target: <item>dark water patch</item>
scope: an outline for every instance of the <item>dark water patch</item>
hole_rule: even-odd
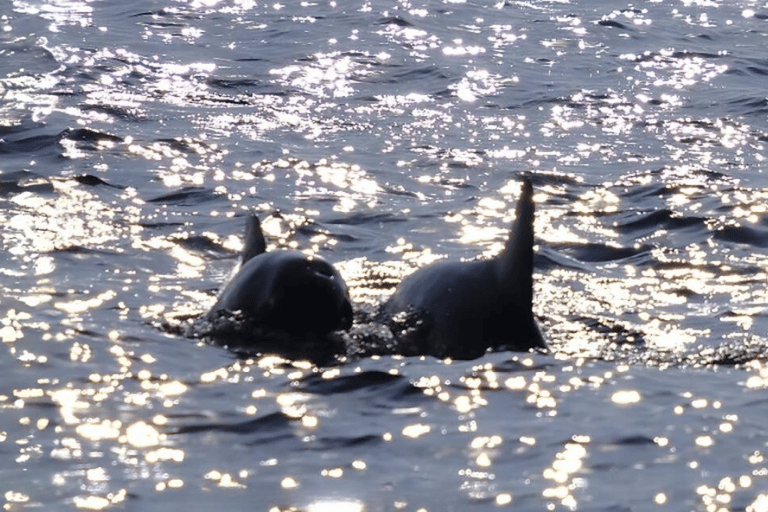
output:
[[[388,78],[382,77],[380,83],[389,83],[403,86],[424,81],[430,81],[443,82],[452,78],[450,75],[446,74],[444,70],[434,65],[427,65],[408,69],[404,71],[399,71],[391,73]],[[452,94],[449,90],[448,92]]]
[[[3,120],[0,124],[0,136],[4,138],[18,134],[23,134],[45,129],[45,125],[37,122],[34,122],[29,119],[22,120]]]
[[[543,371],[548,371],[556,367],[555,363],[549,362],[543,358],[537,359],[535,363],[532,364],[528,359],[524,364],[519,357],[515,356],[499,363],[494,364],[494,371],[513,374],[520,373],[533,373]]]
[[[0,197],[8,196],[18,194],[24,192],[30,192],[44,194],[54,192],[54,187],[50,181],[44,177],[26,170],[0,174]]]
[[[281,412],[274,412],[251,420],[235,423],[213,423],[182,425],[167,427],[165,431],[170,435],[174,435],[195,434],[205,432],[218,432],[238,434],[266,434],[267,439],[261,441],[280,439],[286,437],[293,437],[292,433],[279,434],[279,432],[289,430],[293,420]]]
[[[676,59],[688,59],[692,58],[709,59],[722,59],[725,55],[716,53],[684,50],[682,51],[673,51],[669,58]]]
[[[215,241],[204,235],[172,235],[170,238],[171,241],[187,249],[197,252],[220,257],[227,256],[233,256],[233,252],[225,248]]]
[[[651,246],[643,245],[636,247],[623,247],[611,246],[599,243],[586,243],[582,244],[570,243],[559,243],[557,244],[550,244],[551,249],[564,253],[582,262],[599,263],[624,260],[638,256],[649,252],[652,248]]]
[[[300,388],[305,391],[316,394],[327,395],[341,393],[350,393],[364,391],[374,394],[380,394],[383,388],[394,389],[392,388],[412,387],[406,378],[401,375],[395,375],[380,371],[367,371],[356,374],[340,376],[331,379],[327,379],[320,375],[310,375],[301,381]]]
[[[419,198],[419,194],[411,190],[407,189],[402,185],[396,184],[384,184],[382,187],[382,191],[387,194],[390,194],[396,196],[415,198]]]
[[[183,28],[188,26],[188,23],[165,21],[145,21],[141,24],[151,27],[162,28]],[[178,33],[176,35],[180,36],[182,34]]]
[[[79,128],[75,129],[68,129],[62,132],[59,136],[63,139],[67,139],[79,142],[85,143],[87,149],[97,149],[97,144],[105,141],[112,142],[123,142],[122,138],[117,136],[105,133],[88,128]]]
[[[120,254],[116,251],[97,249],[80,245],[68,245],[66,246],[58,247],[46,252],[49,254],[58,254],[74,256],[81,258],[86,258],[93,255],[112,256]]]
[[[38,157],[43,156],[49,156],[60,157],[64,155],[63,148],[60,143],[64,140],[74,141],[79,149],[94,150],[101,149],[100,144],[107,142],[113,143],[123,141],[118,137],[86,128],[66,129],[54,135],[43,135],[21,138],[7,136],[0,140],[0,154],[9,154],[30,153]]]
[[[137,225],[143,228],[150,229],[156,229],[171,228],[183,226],[186,224],[183,222],[139,222]]]
[[[209,93],[203,94],[191,94],[186,97],[192,102],[203,105],[212,105],[216,106],[221,105],[233,105],[240,106],[253,105],[254,101],[253,96],[249,94],[229,95],[221,95]]]
[[[0,154],[32,153],[39,157],[44,155],[47,156],[60,156],[62,151],[58,147],[58,141],[59,139],[57,135],[38,135],[35,136],[17,139],[7,138],[0,140]]]
[[[543,108],[560,105],[565,105],[572,101],[569,97],[562,96],[552,89],[546,88],[539,88],[529,91],[525,91],[525,95],[521,102],[508,104],[502,107],[503,110],[516,110],[529,111],[540,107]]]
[[[660,229],[685,229],[693,227],[706,229],[706,219],[702,217],[698,217],[682,216],[668,209],[663,209],[649,213],[628,212],[622,215],[631,219],[626,221],[618,221],[615,225],[616,230],[623,234],[631,234],[637,236],[639,232],[643,232],[654,231]]]
[[[656,445],[654,439],[647,436],[639,435],[629,435],[631,436],[622,437],[612,440],[607,443],[598,443],[603,446],[607,444],[614,446],[641,446]]]
[[[49,49],[39,44],[7,43],[3,42],[0,52],[0,76],[7,78],[11,78],[23,75],[49,73],[59,69],[61,65]],[[12,82],[0,79],[0,84],[4,84],[7,88],[13,88]]]
[[[232,60],[235,62],[268,62],[268,60],[263,58],[255,57],[244,57],[242,58],[238,58]]]
[[[745,76],[768,76],[768,62],[766,59],[758,58],[741,58],[739,59],[733,59],[726,73],[730,75]]]
[[[639,54],[635,54],[631,59],[627,56],[623,57],[630,61],[639,63],[652,61],[663,62],[671,62],[675,60],[698,58],[705,59],[719,59],[725,56],[716,53],[691,51],[683,50],[685,51],[675,51],[670,54],[653,51],[647,51]]]
[[[130,15],[131,18],[151,17],[158,16],[165,16],[173,14],[176,11],[172,11],[169,9],[162,8],[152,11],[144,11],[136,13]]]
[[[319,451],[326,452],[332,450],[342,450],[350,448],[365,446],[369,447],[381,444],[385,442],[381,435],[373,435],[369,434],[360,436],[348,437],[319,437],[306,445],[304,449],[310,451]]]
[[[157,143],[166,145],[171,149],[180,153],[193,154],[211,150],[207,145],[200,141],[189,138],[180,138],[163,138],[157,139]]]
[[[584,182],[575,176],[561,173],[541,172],[525,172],[519,177],[529,179],[536,190],[545,186],[564,187],[566,190],[574,188],[578,188],[586,186]]]
[[[378,25],[391,25],[399,27],[411,27],[415,25],[400,16],[389,16],[379,19],[377,22]]]
[[[82,174],[84,175],[79,175],[72,178],[71,179],[81,184],[88,186],[104,186],[122,190],[126,188],[125,186],[112,184],[96,176],[89,174]]]
[[[195,21],[200,19],[200,15],[189,11],[183,11],[176,7],[172,8],[163,8],[151,11],[146,11],[134,14],[129,17],[134,18],[140,18],[144,20],[139,23],[149,26],[161,28],[175,28],[188,26],[190,21]],[[158,21],[163,19],[183,20],[184,23],[176,21]]]
[[[717,240],[733,243],[749,245],[754,247],[763,248],[768,248],[768,229],[762,229],[744,226],[726,226],[715,232],[714,237]]]
[[[177,191],[148,199],[147,202],[181,206],[196,206],[205,203],[218,200],[222,198],[220,194],[209,188],[201,187],[185,187]]]
[[[642,202],[644,199],[654,197],[659,198],[668,197],[674,193],[673,189],[662,183],[654,183],[647,185],[638,185],[628,186],[620,193],[621,197],[626,198],[636,199]]]
[[[760,76],[768,76],[768,67],[749,66],[745,69],[752,74]]]
[[[355,226],[364,225],[377,225],[395,223],[401,223],[407,220],[388,213],[375,213],[353,212],[346,216],[329,219],[326,223],[330,224]]]
[[[741,96],[734,98],[725,100],[725,104],[729,106],[729,112],[735,114],[747,116],[754,115],[762,115],[768,112],[768,99],[764,96],[750,94],[746,96]],[[764,135],[760,132],[756,131],[755,133],[757,140],[764,141],[766,140]]]
[[[583,324],[589,330],[601,334],[602,338],[614,347],[621,346],[636,349],[642,349],[645,345],[645,339],[643,333],[638,330],[619,321],[606,318],[581,316],[572,318],[572,321]]]
[[[303,240],[307,240],[319,235],[329,236],[336,240],[350,244],[358,241],[360,239],[351,233],[335,231],[331,233],[320,225],[313,222],[308,222],[301,225],[294,231],[294,235]]]
[[[624,24],[615,20],[609,19],[598,20],[597,25],[606,27],[615,28],[623,30],[631,30],[631,28]]]
[[[210,77],[206,79],[206,83],[212,87],[225,90],[228,90],[237,89],[235,90],[258,88],[263,84],[259,81],[254,79],[236,78],[228,79],[216,77]]]

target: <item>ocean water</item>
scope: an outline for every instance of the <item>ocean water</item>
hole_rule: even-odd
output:
[[[94,510],[437,511],[768,511],[767,277],[768,5],[752,1],[517,1],[329,2],[0,0],[0,498],[5,510]],[[336,263],[361,312],[379,306],[405,274],[436,259],[474,259],[496,254],[504,244],[523,176],[531,177],[536,191],[535,313],[551,349],[548,353],[495,352],[469,362],[381,354],[325,365],[267,355],[246,357],[183,335],[173,327],[206,310],[237,260],[246,213],[259,214],[271,247],[294,247]]]

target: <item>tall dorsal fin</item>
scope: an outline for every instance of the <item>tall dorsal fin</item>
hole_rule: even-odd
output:
[[[512,294],[516,303],[530,309],[532,308],[533,290],[533,258],[535,205],[533,199],[533,189],[530,180],[526,179],[522,182],[522,192],[516,208],[516,218],[511,228],[508,240],[503,251],[497,258],[500,283],[503,291]]]
[[[259,219],[256,215],[250,214],[246,220],[246,224],[244,246],[241,256],[241,263],[243,264],[252,258],[262,253],[266,252],[266,242],[261,227]]]

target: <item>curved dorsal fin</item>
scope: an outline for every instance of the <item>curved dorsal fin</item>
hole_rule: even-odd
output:
[[[508,240],[503,251],[497,258],[498,272],[502,292],[513,295],[515,303],[532,310],[533,289],[533,258],[535,205],[533,199],[533,188],[529,179],[525,179],[522,184],[522,192],[516,208],[516,218],[511,228]]]
[[[266,242],[261,227],[259,219],[256,215],[250,214],[246,220],[244,247],[241,256],[241,263],[243,264],[252,258],[262,253],[266,252]]]

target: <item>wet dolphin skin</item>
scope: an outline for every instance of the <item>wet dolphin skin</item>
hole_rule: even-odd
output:
[[[352,326],[352,309],[346,285],[339,273],[330,263],[319,257],[309,257],[299,251],[281,250],[266,252],[266,243],[257,217],[251,215],[247,220],[245,245],[242,255],[242,266],[221,292],[217,302],[209,313],[209,317],[221,311],[241,312],[259,325],[297,335],[310,334],[324,335],[336,330],[345,330]]]
[[[466,262],[439,262],[420,269],[403,280],[384,307],[385,314],[391,319],[406,316],[413,320],[398,333],[407,353],[466,359],[477,358],[489,348],[503,347],[518,351],[526,351],[535,348],[547,348],[533,315],[532,309],[533,289],[533,227],[535,210],[532,185],[528,179],[522,183],[522,193],[516,209],[516,217],[504,249],[499,255],[489,260]]]

